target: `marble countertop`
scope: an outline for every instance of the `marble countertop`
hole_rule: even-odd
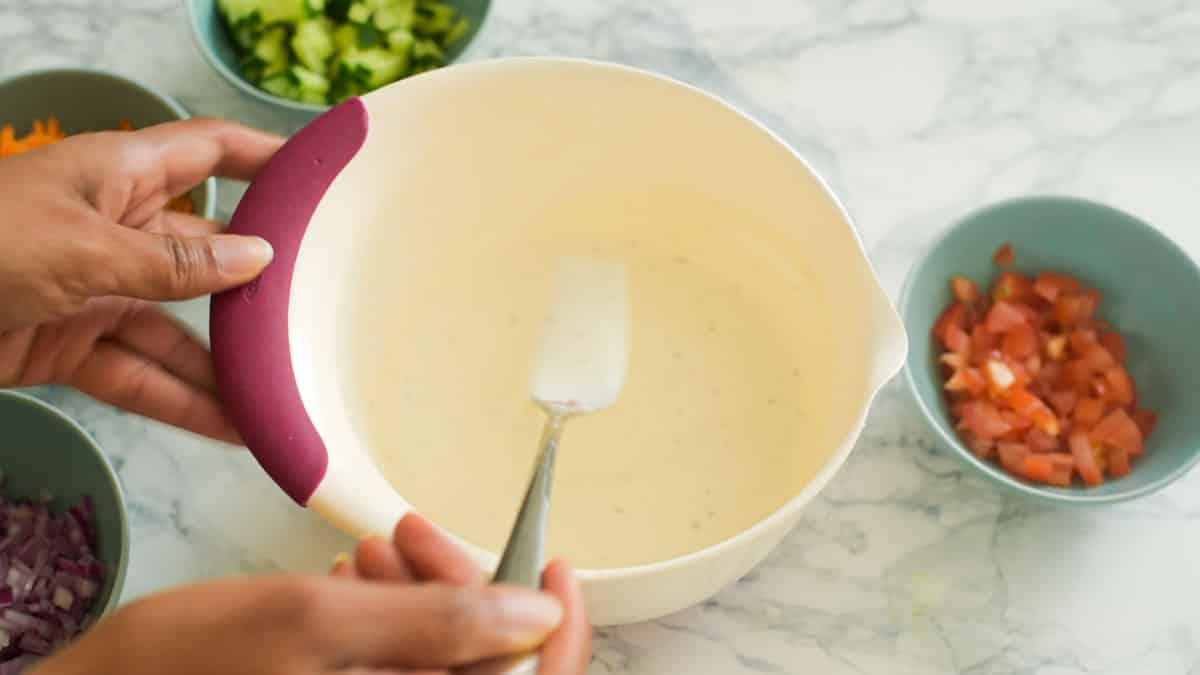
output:
[[[1075,194],[1105,201],[1147,219],[1200,257],[1200,2],[1185,0],[674,0],[499,0],[469,58],[522,54],[585,55],[659,70],[720,94],[760,118],[813,162],[853,212],[880,276],[894,294],[918,251],[952,220],[988,201],[1034,192]],[[937,448],[898,381],[881,395],[852,457],[781,547],[757,570],[704,606],[649,624],[599,631],[593,675],[800,673],[813,675],[965,673],[969,674],[1200,674],[1200,472],[1149,499],[1099,512],[1045,510],[1002,497]],[[129,495],[134,545],[126,598],[192,580],[231,573],[323,569],[347,541],[313,516],[292,506],[246,455],[98,405],[69,390],[39,391],[81,421],[109,451]],[[237,94],[212,72],[192,46],[180,0],[0,0],[0,72],[49,65],[93,64],[146,80],[170,92],[196,113],[229,117],[287,132],[289,123]],[[205,301],[175,307],[197,330],[205,330]],[[221,198],[222,216],[231,212],[241,190],[225,183]]]

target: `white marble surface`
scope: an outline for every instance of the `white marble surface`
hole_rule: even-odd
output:
[[[1200,256],[1200,2],[1175,0],[650,0],[499,0],[471,58],[530,53],[599,57],[659,70],[724,95],[766,122],[815,163],[849,205],[888,289],[895,293],[915,254],[955,217],[990,200],[1033,192],[1069,193],[1101,199],[1146,218]],[[881,397],[853,456],[782,547],[759,569],[708,604],[661,621],[600,632],[592,674],[599,675],[793,673],[811,675],[963,673],[967,674],[1200,674],[1200,475],[1192,475],[1156,497],[1101,513],[1045,510],[1000,497],[936,447],[898,382]],[[50,390],[44,394],[82,420],[112,454],[131,499],[134,546],[126,597],[202,577],[252,571],[322,569],[345,540],[308,514],[290,506],[247,456],[91,403],[73,392]],[[212,73],[192,46],[178,0],[0,0],[0,72],[52,64],[95,64],[148,80],[179,97],[190,109],[285,130],[282,121],[237,95]],[[181,313],[203,329],[205,302],[180,306]],[[239,192],[223,185],[222,211],[229,213]]]

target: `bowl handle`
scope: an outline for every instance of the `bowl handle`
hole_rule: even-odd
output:
[[[304,506],[325,476],[330,457],[303,404],[294,374],[289,339],[288,308],[294,268],[304,233],[317,206],[331,183],[362,147],[368,131],[368,114],[362,101],[354,97],[322,114],[288,140],[255,178],[233,214],[228,233],[263,237],[274,247],[275,259],[256,281],[213,296],[210,313],[210,337],[219,390],[224,406],[247,446],[270,477],[295,501]]]

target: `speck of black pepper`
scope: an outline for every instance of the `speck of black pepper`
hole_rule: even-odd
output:
[[[622,507],[618,505],[614,505],[614,511],[618,514],[623,515],[627,512]]]
[[[699,531],[701,528],[700,522],[694,521],[691,524],[692,529],[695,531]]]
[[[773,397],[769,397],[766,402],[767,406],[772,406],[776,403],[776,399]]]
[[[683,355],[682,355],[681,351],[676,351],[672,352],[673,357],[677,359],[682,359]]]

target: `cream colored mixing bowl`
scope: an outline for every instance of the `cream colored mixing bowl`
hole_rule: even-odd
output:
[[[572,558],[580,571],[593,620],[603,626],[652,619],[701,602],[749,571],[779,542],[849,454],[874,395],[905,359],[906,338],[843,208],[809,166],[770,131],[718,99],[679,82],[624,66],[541,57],[455,66],[408,79],[331,109],[294,136],[253,183],[233,216],[232,232],[261,235],[273,243],[277,258],[258,281],[214,299],[210,335],[223,396],[244,439],[268,474],[293,498],[353,535],[388,532],[398,517],[414,508],[453,534],[485,565],[493,567],[524,490],[541,420],[528,392],[529,368],[552,276],[544,262],[562,254],[622,258],[628,269],[631,335],[628,383],[615,407],[573,423],[560,448],[549,534],[550,553]]]

